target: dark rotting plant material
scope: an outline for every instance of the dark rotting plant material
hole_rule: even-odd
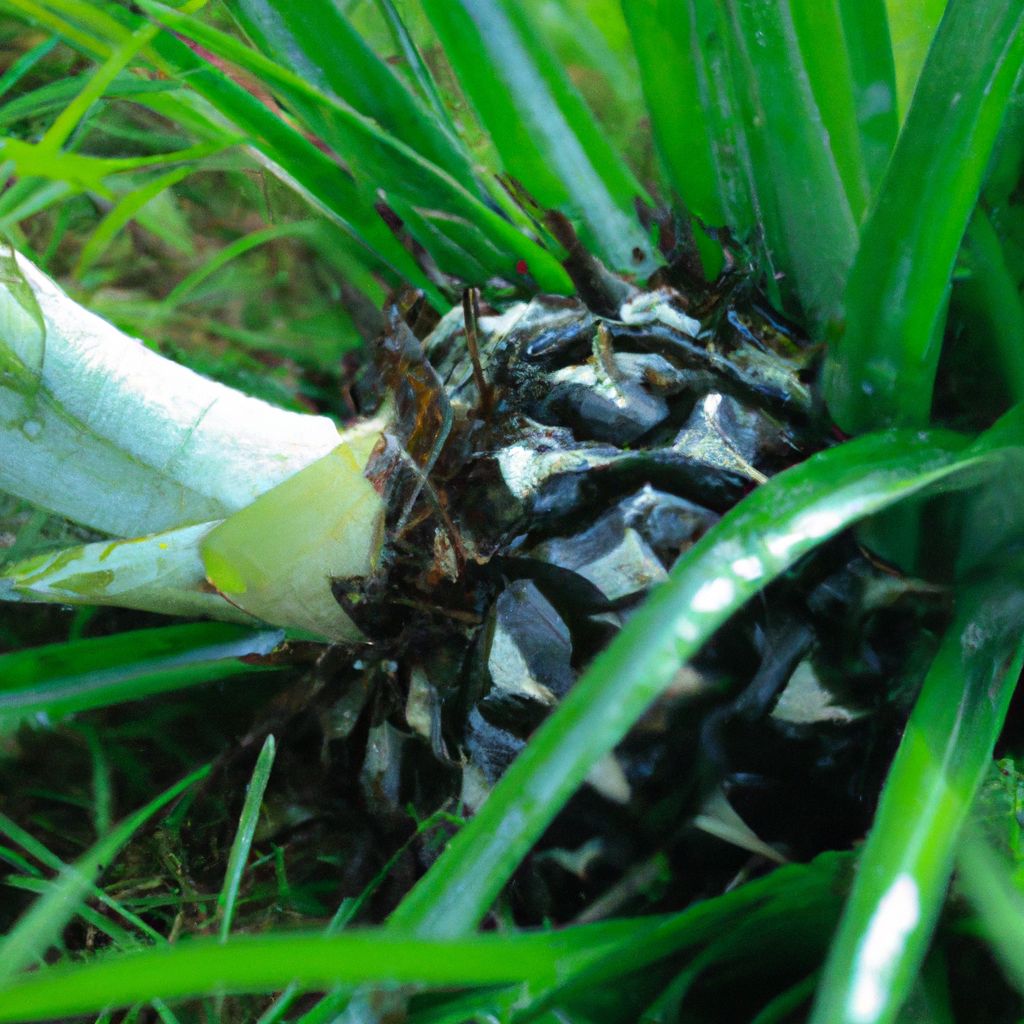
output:
[[[541,296],[498,313],[472,293],[436,324],[428,318],[416,336],[417,298],[405,295],[388,313],[388,329],[376,348],[389,425],[366,474],[385,497],[390,514],[378,571],[368,581],[334,581],[335,596],[367,637],[366,670],[388,680],[391,694],[373,718],[372,765],[364,770],[377,808],[391,800],[397,815],[415,792],[471,813],[537,727],[653,586],[665,579],[676,560],[753,487],[832,440],[813,415],[806,384],[816,354],[745,287],[687,299],[667,286],[641,292],[589,260],[575,266],[580,297]],[[753,820],[788,822],[768,837],[783,854],[808,855],[829,843],[828,822],[866,822],[888,750],[868,741],[884,672],[863,617],[885,617],[887,609],[872,607],[864,581],[883,575],[854,551],[830,569],[828,544],[724,628],[570,803],[541,845],[554,851],[572,835],[573,849],[592,843],[592,872],[568,880],[563,854],[526,863],[513,897],[522,921],[571,918],[643,857],[664,854],[681,863],[704,857],[706,844],[690,824],[708,794],[721,784]],[[827,706],[827,689],[857,663],[860,681],[849,720],[824,709],[821,722],[793,722],[774,714],[798,668]],[[794,780],[815,775],[807,813],[818,824],[801,834]],[[847,624],[834,623],[827,588],[845,587]],[[436,764],[437,784],[411,783],[406,761],[415,754],[418,773]],[[721,845],[722,872],[737,870],[746,853]],[[829,585],[806,586],[825,565]],[[680,791],[679,778],[703,780]],[[414,802],[418,814],[439,809]],[[762,743],[778,761],[758,755]]]

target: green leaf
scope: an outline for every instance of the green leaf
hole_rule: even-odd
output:
[[[123,632],[109,637],[92,638],[25,649],[0,656],[0,723],[15,721],[29,714],[45,714],[55,719],[78,712],[109,706],[261,669],[244,658],[268,655],[284,636],[280,630],[255,631],[241,626],[219,623],[202,623]]]
[[[537,730],[473,819],[453,838],[443,854],[392,915],[394,926],[426,935],[457,935],[473,929],[520,861],[582,781],[594,763],[614,747],[653,700],[671,682],[681,664],[694,655],[725,619],[800,557],[837,532],[912,495],[941,484],[953,485],[958,475],[974,483],[981,472],[995,472],[1008,461],[1024,457],[1024,449],[1010,440],[1024,415],[1020,410],[971,448],[959,434],[902,432],[871,436],[822,452],[767,482],[742,501],[676,562],[668,582],[655,590],[544,724]]]
[[[520,4],[500,0],[425,0],[423,5],[465,92],[498,149],[505,171],[520,182],[543,209],[559,208],[580,225],[581,237],[592,250],[616,270],[647,274],[656,266],[649,240],[636,221],[635,200],[649,201],[641,187],[602,134],[591,113],[546,44],[532,29],[528,13]]]
[[[263,798],[273,766],[276,749],[274,737],[271,733],[265,740],[255,764],[228,859],[228,863],[224,882],[218,897],[218,911],[221,916],[219,934],[221,942],[226,942],[229,938],[242,877],[247,863],[259,818]]]
[[[909,107],[918,78],[930,45],[948,0],[885,0],[892,39],[900,121],[902,121]]]
[[[196,939],[154,950],[108,957],[83,966],[48,968],[0,990],[0,1022],[35,1021],[98,1011],[106,1006],[122,1006],[158,996],[167,999],[203,994],[218,989],[234,992],[272,992],[294,981],[309,989],[322,989],[345,983],[379,982],[384,983],[418,982],[438,986],[490,985],[516,983],[548,984],[581,956],[579,943],[561,933],[506,934],[443,942],[425,941],[379,930],[333,936],[303,933],[235,936],[222,945],[215,939]],[[603,952],[608,946],[606,926],[587,926],[595,933],[594,951]]]
[[[824,387],[832,416],[850,434],[887,425],[922,425],[928,422],[941,339],[940,331],[951,274],[1015,80],[1024,59],[1024,7],[1016,0],[977,3],[972,0],[950,0],[915,92],[913,102],[877,200],[865,226],[858,254],[846,288],[846,332],[828,352]]]
[[[448,174],[423,158],[367,118],[305,82],[302,78],[221,32],[149,0],[142,0],[142,5],[156,17],[198,41],[214,53],[238,64],[301,105],[317,133],[348,162],[353,172],[368,190],[378,190],[445,269],[482,284],[488,276],[500,276],[511,281],[517,279],[516,264],[522,259],[541,288],[562,292],[572,291],[571,282],[557,261]],[[452,261],[453,247],[436,244],[449,238],[454,247],[473,258]]]
[[[993,951],[1017,989],[1024,992],[1024,898],[1005,859],[986,841],[978,828],[967,831],[957,856],[958,879],[980,918],[983,932]]]
[[[119,851],[138,829],[185,790],[208,773],[208,767],[203,767],[170,788],[120,823],[110,834],[99,841],[79,860],[62,871],[54,885],[27,911],[0,941],[0,985],[11,982],[17,974],[35,962],[58,937],[92,886],[95,878],[116,856]],[[0,1017],[12,1011],[6,996],[0,996]]]
[[[859,224],[882,175],[897,135],[896,91],[888,24],[883,0],[794,0],[791,10],[806,70],[854,220]]]
[[[813,324],[819,327],[837,314],[847,274],[857,246],[856,224],[829,140],[828,131],[815,101],[788,5],[777,0],[729,0],[736,48],[734,69],[738,89],[745,89],[745,129],[750,152],[750,174],[771,263]]]
[[[34,68],[36,64],[50,53],[59,41],[56,37],[51,37],[19,56],[0,77],[0,97],[10,91]]]
[[[480,195],[467,154],[453,134],[450,124],[427,112],[386,63],[374,53],[336,5],[291,3],[280,0],[228,0],[227,6],[243,29],[262,51],[319,91],[333,95],[357,112],[376,121],[379,127],[443,170],[480,199]]]
[[[715,59],[709,48],[717,42],[697,31],[697,9],[707,6],[698,2],[681,5],[670,0],[623,0],[623,9],[633,40],[654,136],[669,184],[690,211],[710,226],[729,226],[742,235],[749,226],[749,218],[738,218],[738,210],[728,208],[722,196],[715,147],[719,145],[718,158],[729,157],[722,151],[734,147],[721,137],[731,128],[729,117],[716,116],[727,96],[716,96],[711,89],[712,78],[708,64]]]
[[[811,1019],[812,1024],[871,1024],[893,1021],[907,995],[926,952],[943,900],[952,868],[958,835],[987,769],[1024,659],[1024,592],[1020,588],[1018,575],[966,591],[960,609],[928,674],[889,773],[869,838],[860,859],[857,877],[829,956]]]

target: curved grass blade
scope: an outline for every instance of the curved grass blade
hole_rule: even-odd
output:
[[[229,857],[225,878],[217,903],[220,916],[219,939],[225,943],[229,938],[242,877],[247,863],[259,818],[263,798],[271,774],[276,751],[275,741],[272,734],[267,736],[259,754],[249,783]]]
[[[868,841],[861,856],[857,877],[827,961],[811,1020],[812,1024],[876,1024],[895,1020],[921,965],[946,892],[960,830],[985,774],[1024,660],[1024,592],[1019,587],[1019,575],[966,591],[959,613],[929,671],[889,773]]]
[[[322,92],[332,94],[359,113],[374,120],[387,133],[400,140],[480,197],[468,156],[447,123],[426,111],[389,66],[374,53],[337,6],[330,4],[307,4],[276,0],[229,0],[227,5],[233,16],[261,51]]]
[[[891,425],[912,426],[928,423],[941,339],[939,331],[954,261],[974,206],[1014,83],[1024,60],[1024,7],[1016,0],[976,3],[971,0],[950,0],[919,80],[913,102],[874,207],[864,227],[860,247],[846,287],[846,333],[827,353],[825,394],[834,419],[849,434]]]
[[[270,992],[295,982],[307,989],[322,989],[341,984],[413,982],[442,987],[513,984],[549,985],[570,966],[608,950],[610,937],[622,933],[599,925],[580,928],[594,931],[589,951],[579,936],[563,933],[506,934],[451,941],[426,941],[379,930],[333,936],[297,933],[262,936],[235,936],[222,945],[217,939],[197,939],[153,950],[107,957],[82,966],[48,968],[0,989],[0,1022],[39,1021],[87,1013],[159,997],[166,999],[203,995],[217,990],[228,992]]]
[[[149,202],[165,190],[172,187],[194,172],[193,167],[181,167],[154,178],[122,197],[103,219],[83,246],[75,270],[75,276],[80,277],[99,259],[117,235],[142,209]]]
[[[580,225],[581,237],[592,250],[616,270],[646,274],[652,272],[656,264],[649,240],[636,221],[635,200],[649,202],[638,182],[606,140],[592,114],[543,40],[531,29],[529,15],[519,4],[498,0],[425,0],[423,7],[464,90],[498,150],[506,172],[521,183],[542,208],[559,208]]]
[[[114,957],[80,966],[49,968],[0,990],[0,1022],[38,1020],[160,997],[166,999],[220,992],[260,992],[283,988],[288,981],[303,989],[409,981],[439,987],[524,984],[544,998],[523,1011],[527,1018],[547,1002],[558,1005],[597,976],[607,979],[636,971],[683,950],[694,949],[758,911],[774,919],[786,920],[796,907],[833,918],[851,861],[849,854],[826,854],[808,865],[791,865],[716,899],[705,901],[678,914],[618,920],[551,931],[478,936],[463,940],[425,941],[383,929],[350,932],[340,936],[303,933],[233,937],[223,944],[215,939],[195,939],[167,948]]]
[[[730,0],[736,55],[737,88],[745,88],[745,130],[751,153],[750,172],[774,272],[783,274],[807,316],[819,327],[838,314],[842,291],[857,244],[856,224],[829,140],[827,128],[816,105],[788,5],[774,0]]]
[[[438,307],[447,307],[444,298],[390,231],[368,200],[367,195],[338,164],[256,98],[201,59],[182,41],[163,31],[153,40],[152,47],[162,61],[194,91],[205,98],[218,112],[230,120],[271,163],[274,168],[285,175],[324,213],[366,246],[403,278],[423,290]]]
[[[53,720],[78,712],[100,708],[247,673],[268,670],[244,659],[268,655],[283,639],[282,630],[254,630],[226,623],[202,623],[123,632],[115,635],[30,648],[0,656],[0,726],[32,714],[44,714]]]
[[[37,839],[0,812],[0,833],[10,841],[18,845],[43,865],[58,874],[69,866]],[[165,941],[162,935],[136,914],[131,911],[122,903],[108,894],[101,886],[93,884],[87,894],[87,898],[101,903],[113,913],[135,929],[140,935],[153,942],[161,942]],[[53,883],[44,883],[40,877],[40,872],[27,862],[19,866],[24,873],[38,880],[41,885],[48,885]]]
[[[537,730],[473,819],[453,838],[443,854],[392,915],[394,926],[438,937],[472,931],[526,853],[583,780],[591,766],[617,744],[648,705],[670,683],[681,664],[694,655],[725,619],[800,557],[843,528],[930,487],[955,484],[958,475],[976,482],[979,473],[994,471],[1008,459],[1024,458],[1024,448],[1007,440],[1005,425],[971,447],[962,436],[941,432],[928,435],[906,432],[875,435],[822,452],[767,482],[742,501],[677,562],[667,582],[657,590],[591,666],[553,715]],[[1009,426],[1019,426],[1020,410]]]
[[[11,931],[0,940],[0,986],[8,983],[21,971],[33,963],[59,936],[61,931],[77,910],[78,904],[88,893],[97,875],[114,859],[121,848],[140,827],[190,786],[208,773],[209,767],[203,767],[171,787],[120,823],[112,832],[97,843],[79,860],[62,871],[55,883],[19,920]],[[11,1011],[5,996],[0,996],[0,1014]],[[95,1009],[99,1009],[106,1003],[99,1003]]]
[[[663,918],[648,918],[644,927],[638,921],[635,933],[602,956],[584,964],[549,990],[540,992],[511,1016],[514,1024],[547,1019],[546,1012],[571,1006],[574,999],[620,980],[626,984],[629,975],[641,977],[664,958],[690,955],[681,970],[642,1016],[636,1009],[628,1018],[649,1021],[687,1019],[673,1011],[686,990],[705,970],[726,969],[729,960],[740,962],[763,955],[790,958],[790,968],[800,946],[810,950],[811,957],[824,943],[839,917],[841,900],[853,865],[852,854],[831,852],[821,855],[809,864],[785,865],[762,878]],[[791,943],[778,942],[778,930],[787,929],[795,940]]]
[[[319,91],[293,72],[250,49],[228,35],[151,0],[142,0],[141,5],[164,23],[196,40],[215,54],[233,62],[258,76],[266,85],[301,103],[310,116],[311,127],[350,164],[352,171],[373,191],[377,190],[446,269],[482,284],[488,276],[500,276],[511,281],[517,279],[516,264],[523,260],[540,288],[564,293],[573,291],[571,281],[556,260],[452,177],[369,120],[327,94]],[[458,252],[472,256],[459,258]]]

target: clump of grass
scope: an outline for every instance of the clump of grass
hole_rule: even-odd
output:
[[[415,687],[387,651],[325,649],[305,634],[219,623],[174,624],[113,608],[6,612],[0,690],[4,753],[0,856],[12,869],[4,926],[0,1020],[46,1019],[131,1005],[166,1020],[330,1021],[342,1013],[417,1021],[650,1019],[884,1021],[923,1005],[933,1019],[1003,1020],[1018,998],[988,959],[990,948],[1013,980],[1023,973],[1014,949],[1020,837],[1015,806],[975,804],[1000,743],[1003,777],[1017,787],[1013,688],[1022,665],[1019,560],[1024,247],[1020,211],[1024,15],[1016,3],[920,5],[756,0],[653,2],[524,5],[498,0],[340,6],[230,0],[214,11],[72,0],[7,0],[0,34],[1,230],[91,307],[197,369],[286,407],[348,419],[371,386],[341,362],[386,326],[379,307],[403,283],[425,297],[407,316],[428,323],[462,300],[467,345],[487,340],[479,319],[539,293],[574,291],[612,322],[634,283],[676,287],[699,314],[721,307],[740,273],[767,323],[795,318],[823,353],[813,413],[843,438],[760,484],[689,549],[528,742],[468,822],[461,804],[438,805],[454,786],[456,755],[426,726],[414,736]],[[592,858],[564,808],[612,750],[668,706],[692,742],[709,740],[734,687],[724,653],[718,692],[682,670],[705,650],[747,644],[735,616],[762,601],[761,629],[821,565],[860,546],[873,599],[818,588],[862,624],[898,592],[892,644],[878,647],[872,744],[897,746],[865,844],[768,871],[771,845],[721,814],[713,826],[754,857],[711,846],[698,882],[680,880],[674,818],[653,822],[657,848],[633,860],[599,900],[566,901],[590,924],[554,917],[552,930],[519,927],[550,864],[585,891]],[[12,499],[3,515],[9,563],[94,538]],[[15,272],[5,282],[26,340],[10,359],[10,378],[31,382],[32,304]],[[673,781],[677,804],[708,788],[698,759]],[[943,957],[966,950],[985,978],[943,977]],[[750,691],[731,710],[761,701],[759,744],[767,749],[769,707]],[[820,715],[811,732],[833,759],[840,749]],[[945,902],[958,857],[967,901]]]

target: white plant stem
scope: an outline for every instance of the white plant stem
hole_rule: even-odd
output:
[[[178,615],[203,615],[250,623],[265,621],[343,642],[360,635],[331,595],[333,578],[360,579],[375,568],[383,532],[384,502],[362,474],[383,427],[381,421],[365,421],[343,435],[330,419],[284,411],[203,377],[164,358],[75,303],[23,256],[0,253],[0,488],[80,524],[124,540],[88,544],[9,565],[0,577],[0,600],[111,604]]]

